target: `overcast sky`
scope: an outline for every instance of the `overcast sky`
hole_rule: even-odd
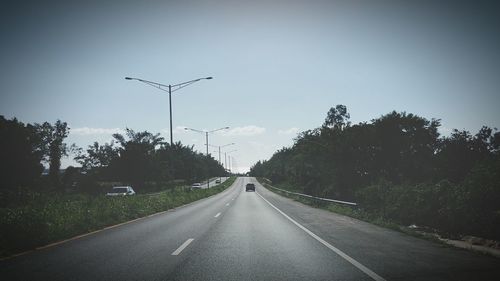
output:
[[[213,76],[213,80],[202,81],[177,91],[173,96],[174,139],[204,152],[204,135],[185,131],[182,127],[209,130],[229,126],[230,130],[212,135],[209,143],[219,145],[236,142],[226,150],[238,149],[233,154],[239,171],[245,171],[258,160],[267,159],[279,148],[291,145],[297,132],[321,126],[329,108],[338,104],[347,105],[353,123],[368,121],[394,110],[410,112],[428,118],[442,118],[441,132],[447,134],[452,128],[465,129],[475,133],[483,125],[500,127],[500,8],[491,1],[384,1],[55,1],[14,2],[2,5],[0,13],[0,95],[0,114],[8,118],[15,117],[24,122],[66,121],[72,129],[67,141],[85,147],[94,141],[105,142],[111,140],[111,134],[127,127],[139,131],[161,132],[168,141],[168,94],[138,82],[123,80],[126,75],[168,84],[175,84],[200,77]],[[73,164],[67,158],[63,165]]]

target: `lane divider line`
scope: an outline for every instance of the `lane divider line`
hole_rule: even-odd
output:
[[[192,238],[187,239],[179,248],[178,248],[170,255],[176,256],[180,254],[194,239]]]
[[[272,207],[289,220],[305,232],[322,244],[353,265],[361,271],[370,277],[374,280],[379,281],[386,281],[386,280],[368,268],[349,256],[320,237],[312,232],[311,231],[294,220],[286,214],[271,203],[261,195],[257,192],[258,197],[259,196]]]
[[[218,213],[214,216],[216,218],[220,216],[222,214],[220,212]]]
[[[101,232],[110,229],[138,221],[144,219],[160,215],[169,212],[174,212],[178,210],[201,202],[218,195],[224,194],[230,191],[233,186],[237,182],[239,178],[237,178],[232,185],[227,188],[223,191],[195,201],[170,209],[151,214],[146,216],[134,219],[113,225],[108,226],[97,230],[82,234],[66,239],[41,246],[22,252],[0,258],[0,261],[8,260],[13,258],[27,254],[32,252],[49,248],[71,241],[75,240]]]

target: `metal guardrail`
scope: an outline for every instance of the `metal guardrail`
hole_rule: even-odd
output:
[[[331,199],[318,197],[313,196],[305,194],[293,192],[281,189],[270,185],[271,184],[265,184],[268,186],[272,188],[283,192],[300,196],[310,198],[317,200],[335,203],[343,204],[353,206],[357,206],[357,203],[345,201]]]

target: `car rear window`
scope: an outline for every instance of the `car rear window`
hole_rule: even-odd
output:
[[[124,193],[128,192],[128,189],[125,187],[115,187],[117,188],[113,188],[112,192],[115,193]]]

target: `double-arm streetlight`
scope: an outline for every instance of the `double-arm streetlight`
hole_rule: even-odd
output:
[[[226,129],[229,129],[229,127],[225,127],[208,131],[200,130],[186,127],[185,130],[188,130],[200,133],[204,133],[206,137],[206,149],[207,159],[208,161],[209,149],[209,140],[208,138],[209,134],[214,132]],[[210,175],[208,175],[207,184],[207,188],[209,188]]]
[[[176,91],[180,89],[190,85],[201,80],[209,80],[214,78],[212,77],[208,77],[200,78],[177,84],[173,85],[167,85],[138,78],[126,77],[124,78],[127,80],[135,80],[146,84],[152,86],[161,90],[169,93],[169,98],[170,120],[170,145],[173,145],[173,141],[172,120],[172,109],[171,94]]]

